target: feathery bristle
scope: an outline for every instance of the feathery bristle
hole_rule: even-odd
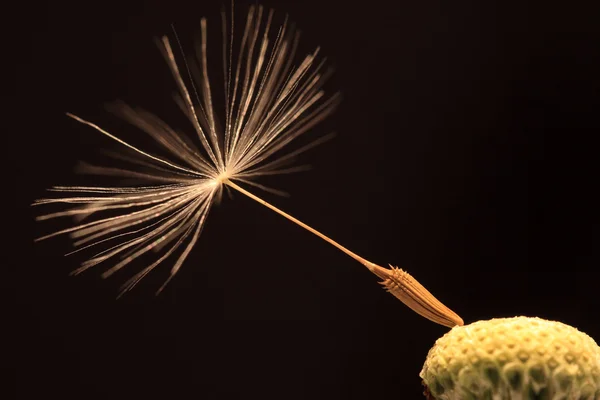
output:
[[[103,247],[73,272],[79,273],[104,262],[113,263],[102,275],[110,276],[149,251],[163,251],[156,260],[123,285],[123,290],[130,290],[147,274],[167,258],[176,257],[169,279],[177,273],[201,233],[212,204],[220,200],[224,184],[235,181],[246,183],[275,194],[285,194],[252,181],[261,176],[294,172],[306,168],[287,166],[298,154],[321,142],[323,138],[286,154],[282,152],[289,144],[331,113],[340,99],[338,95],[325,96],[322,87],[328,75],[323,61],[318,61],[318,49],[293,66],[299,35],[286,19],[277,30],[272,26],[273,10],[265,13],[262,6],[250,7],[236,58],[232,53],[234,39],[223,14],[224,45],[223,50],[226,95],[225,114],[220,120],[212,101],[211,82],[208,77],[207,20],[202,18],[200,26],[201,39],[195,59],[178,63],[170,40],[165,35],[158,43],[172,73],[179,92],[175,100],[191,124],[196,137],[184,136],[152,113],[117,102],[110,105],[109,111],[143,131],[168,152],[169,158],[158,157],[130,144],[93,123],[70,113],[66,115],[118,142],[130,150],[134,157],[118,156],[145,169],[125,169],[84,165],[81,170],[89,173],[139,178],[146,182],[145,186],[121,187],[56,187],[51,190],[63,193],[65,197],[37,200],[34,205],[61,204],[64,210],[38,216],[39,221],[62,217],[74,217],[79,224],[44,236],[40,240],[63,234],[70,234],[77,251]]]

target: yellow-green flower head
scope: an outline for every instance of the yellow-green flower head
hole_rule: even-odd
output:
[[[429,352],[420,375],[431,397],[437,400],[535,400],[600,400],[600,348],[592,338],[572,327],[559,322],[549,321],[538,318],[516,317],[480,321],[464,326],[457,326],[437,341]]]

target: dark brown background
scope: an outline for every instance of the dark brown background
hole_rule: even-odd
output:
[[[34,223],[30,203],[52,185],[82,182],[71,172],[78,159],[96,159],[100,148],[116,148],[115,143],[63,116],[66,110],[109,126],[115,122],[103,110],[102,103],[120,98],[170,119],[172,79],[152,40],[175,24],[182,39],[197,29],[200,16],[208,16],[210,26],[220,23],[220,1],[162,1],[29,3],[4,11],[10,46],[4,49],[3,63],[16,71],[8,77],[4,157],[9,163],[3,196],[15,204],[5,210],[5,285],[11,298],[3,327],[14,339],[4,341],[9,355],[5,358],[9,398],[118,399],[148,398],[179,399],[348,399],[419,398],[421,390],[418,374],[430,346],[448,330],[419,317],[380,289],[374,276],[344,254],[249,199],[237,196],[212,210],[202,238],[178,276],[160,298],[151,295],[168,273],[166,266],[120,302],[113,299],[124,276],[102,281],[97,270],[76,278],[66,276],[82,259],[61,256],[70,248],[64,238],[34,245],[31,239],[57,226]],[[599,249],[597,152],[600,50],[595,9],[574,3],[544,4],[468,1],[455,6],[440,2],[359,3],[311,0],[291,3],[268,1],[264,4],[288,13],[303,31],[302,54],[320,45],[337,70],[327,89],[343,91],[344,101],[337,114],[315,130],[314,136],[336,130],[337,138],[304,156],[314,171],[265,181],[292,194],[291,198],[264,197],[374,262],[404,267],[468,322],[495,317],[526,315],[564,321],[600,340],[598,286]],[[237,17],[243,17],[250,2],[236,1]],[[213,36],[208,45],[220,47],[219,38]]]

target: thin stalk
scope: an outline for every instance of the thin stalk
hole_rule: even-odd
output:
[[[338,243],[332,239],[313,228],[285,212],[279,209],[266,201],[251,193],[229,180],[225,180],[224,183],[243,194],[247,196],[270,209],[307,230],[334,246],[346,254],[362,264],[371,270],[376,265],[353,252]]]
[[[329,243],[357,261],[363,265],[384,281],[380,283],[392,294],[417,313],[439,324],[450,327],[463,325],[463,320],[455,313],[438,300],[414,278],[403,270],[392,267],[391,269],[383,268],[361,257],[327,236],[241,187],[228,179],[223,179],[221,182],[268,208],[305,229]]]

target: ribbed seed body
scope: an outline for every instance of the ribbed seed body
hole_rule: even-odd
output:
[[[429,353],[420,375],[433,398],[440,400],[579,400],[600,400],[600,348],[592,338],[572,327],[559,322],[549,321],[538,318],[516,317],[480,321],[464,326],[457,326],[437,341]]]
[[[384,280],[381,283],[386,290],[400,300],[414,311],[426,318],[439,324],[449,327],[453,327],[457,325],[463,325],[463,321],[460,317],[431,294],[428,290],[409,274],[401,269],[390,265],[390,269],[386,269],[373,264],[371,264],[372,272]]]

